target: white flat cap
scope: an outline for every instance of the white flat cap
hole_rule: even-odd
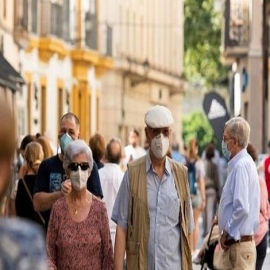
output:
[[[160,128],[167,127],[171,126],[174,122],[171,111],[166,107],[160,105],[156,105],[148,110],[145,115],[145,119],[144,120],[146,125],[152,128]]]

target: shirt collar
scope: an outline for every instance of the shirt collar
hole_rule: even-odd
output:
[[[228,163],[228,169],[231,170],[236,164],[239,160],[245,156],[246,156],[247,152],[246,148],[243,149],[234,156]]]
[[[149,170],[153,171],[152,166],[152,162],[150,156],[149,151],[147,151],[146,158],[146,174]],[[167,156],[166,155],[165,166],[165,173],[166,175],[170,175],[172,173],[169,160]]]

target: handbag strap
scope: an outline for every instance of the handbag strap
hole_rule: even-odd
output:
[[[24,179],[22,177],[21,179],[27,192],[29,197],[33,204],[33,199],[28,187]],[[43,217],[39,211],[36,211],[36,212],[39,216],[40,220],[42,221],[43,225],[45,225],[45,221]]]

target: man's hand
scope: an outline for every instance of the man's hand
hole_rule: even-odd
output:
[[[62,194],[66,196],[67,195],[71,192],[72,187],[71,186],[71,182],[70,180],[66,180],[62,182],[61,187],[61,192],[64,193]]]
[[[224,230],[221,236],[220,241],[221,248],[225,251],[227,251],[229,248],[230,247],[225,244],[225,243],[229,236],[229,234]]]
[[[219,217],[215,216],[212,222],[213,227],[214,225],[218,225],[218,218]]]

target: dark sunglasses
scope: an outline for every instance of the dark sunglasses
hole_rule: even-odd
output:
[[[70,163],[68,167],[73,171],[77,171],[78,169],[79,166],[82,171],[86,171],[89,167],[89,164],[86,162],[78,163],[72,162],[74,163]]]

